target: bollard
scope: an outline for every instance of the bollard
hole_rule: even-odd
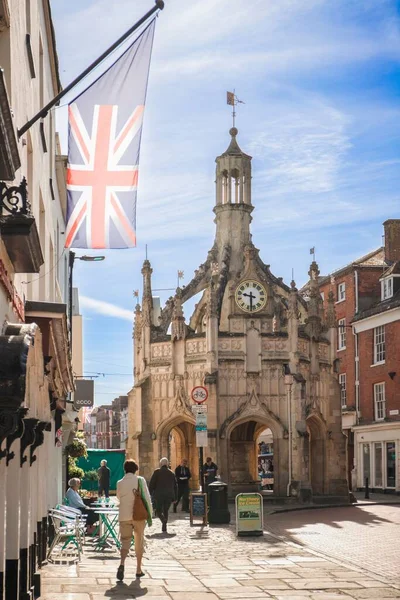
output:
[[[370,478],[366,477],[365,482],[365,499],[369,499],[369,479]]]

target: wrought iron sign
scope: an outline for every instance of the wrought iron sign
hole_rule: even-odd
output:
[[[8,187],[4,182],[0,182],[0,216],[13,215],[31,215],[31,207],[27,195],[27,182],[24,176],[19,186],[12,186]]]

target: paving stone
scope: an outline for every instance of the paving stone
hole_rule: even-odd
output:
[[[297,580],[291,581],[291,586],[295,589],[313,589],[317,590],[322,589],[341,589],[345,590],[350,589],[358,589],[362,586],[352,581],[340,581],[331,579],[331,580],[316,579],[312,580],[307,579],[302,581]]]
[[[351,594],[353,598],[363,600],[385,600],[388,598],[400,598],[400,590],[390,589],[386,587],[382,587],[380,588],[373,588],[356,590],[352,590]]]
[[[383,600],[387,598],[400,598],[400,594],[386,581],[347,566],[344,561],[333,561],[321,554],[309,552],[306,548],[274,539],[269,536],[253,539],[236,538],[233,526],[210,528],[207,536],[194,535],[187,521],[174,518],[176,537],[149,537],[143,567],[146,576],[138,581],[135,577],[135,556],[129,556],[125,570],[125,578],[122,584],[116,582],[116,573],[119,562],[119,553],[115,551],[102,555],[94,554],[90,546],[86,548],[79,565],[50,565],[43,569],[42,600],[77,600],[138,599],[147,595],[150,600],[276,600]],[[159,525],[150,532],[150,536],[159,531]],[[361,592],[374,592],[370,595],[354,595]]]
[[[190,600],[218,600],[218,598],[215,594],[208,592],[194,592],[190,594]],[[174,600],[188,600],[188,594],[185,592],[173,592],[170,597]]]

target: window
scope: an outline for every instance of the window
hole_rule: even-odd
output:
[[[389,298],[393,296],[393,279],[392,277],[382,280],[381,283],[381,294],[382,300],[388,299]]]
[[[386,442],[386,473],[387,487],[394,488],[396,487],[396,449],[395,442]]]
[[[375,457],[374,457],[375,468],[374,477],[374,483],[375,487],[382,487],[383,481],[383,473],[382,464],[383,460],[382,443],[378,442],[374,444]]]
[[[363,447],[363,471],[362,469],[363,477],[362,485],[366,484],[365,483],[367,477],[370,482],[370,468],[371,464],[370,449],[370,444],[364,442]]]
[[[346,320],[341,318],[338,322],[338,350],[341,350],[346,348]]]
[[[378,327],[374,328],[374,364],[382,363],[385,362],[385,329],[383,325]]]
[[[374,385],[374,394],[375,416],[375,420],[377,421],[385,419],[385,383],[379,383]]]
[[[339,283],[337,287],[337,302],[341,302],[344,301],[346,296],[345,291],[345,283]]]
[[[344,407],[346,406],[346,375],[347,374],[343,373],[339,375],[339,382],[340,390],[341,402],[341,406]]]

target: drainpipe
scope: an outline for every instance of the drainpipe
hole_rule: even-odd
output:
[[[293,381],[293,375],[289,374],[285,376],[285,385],[287,386],[288,410],[288,416],[287,414],[288,422],[288,441],[289,445],[288,462],[288,473],[289,477],[287,487],[287,497],[291,496],[290,495],[290,489],[292,482],[292,413],[292,406],[291,397]]]

